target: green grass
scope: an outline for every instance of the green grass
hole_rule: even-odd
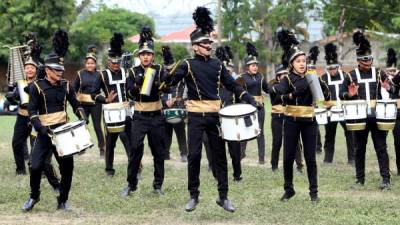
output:
[[[29,195],[29,176],[15,176],[15,168],[11,147],[11,140],[15,117],[7,116],[0,117],[0,224],[398,224],[400,200],[400,178],[395,175],[395,169],[393,139],[390,133],[388,140],[389,152],[393,174],[393,190],[383,192],[378,189],[380,179],[376,157],[370,140],[368,146],[367,156],[366,185],[362,187],[354,187],[354,169],[346,164],[346,152],[342,130],[338,128],[335,158],[333,166],[323,166],[322,161],[323,155],[318,155],[319,188],[321,201],[316,207],[309,202],[307,175],[296,173],[294,182],[297,195],[287,203],[283,203],[278,200],[283,192],[283,179],[281,162],[279,172],[273,173],[269,166],[271,143],[270,118],[270,107],[268,106],[265,126],[267,163],[263,165],[257,165],[256,142],[252,141],[248,146],[247,158],[243,160],[243,182],[237,185],[232,182],[232,171],[229,164],[230,191],[229,196],[238,210],[234,213],[227,213],[215,204],[217,193],[216,184],[207,168],[207,164],[204,156],[201,171],[200,203],[194,212],[187,213],[183,210],[188,197],[186,164],[179,162],[177,145],[174,143],[171,150],[173,159],[166,162],[164,189],[166,194],[163,198],[152,195],[153,166],[149,149],[145,149],[143,178],[140,182],[137,191],[130,198],[122,198],[118,195],[126,184],[126,175],[127,159],[119,141],[116,156],[116,175],[113,179],[106,177],[104,171],[104,161],[99,158],[97,148],[92,148],[84,155],[76,156],[73,183],[69,202],[74,209],[72,213],[61,213],[56,211],[56,197],[46,179],[42,179],[42,193],[41,200],[31,213],[24,214],[20,212],[20,207]],[[320,133],[324,136],[324,128]]]

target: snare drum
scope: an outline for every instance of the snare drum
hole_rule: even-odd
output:
[[[397,101],[395,100],[391,100],[387,99],[389,100],[377,100],[376,105],[376,117],[377,125],[379,130],[393,130],[393,129],[395,125],[397,113]]]
[[[85,121],[74,122],[68,123],[57,128],[53,131],[53,135],[51,139],[54,146],[55,146],[59,156],[62,157],[69,157],[75,154],[80,153],[93,146],[90,135],[89,131],[87,128]]]
[[[344,118],[344,111],[342,107],[340,106],[332,106],[330,110],[330,121],[333,122],[338,122],[346,120]]]
[[[222,108],[219,112],[221,127],[222,138],[229,141],[239,141],[250,140],[256,138],[261,132],[258,120],[257,109],[251,105],[247,104],[234,104]]]
[[[123,103],[111,103],[109,104],[104,104],[103,107],[103,113],[104,119],[107,129],[108,132],[113,133],[118,133],[123,132],[125,128],[125,124],[127,113],[126,108]]]
[[[24,90],[24,89],[28,84],[26,80],[19,80],[18,82],[17,80],[18,92],[20,99],[20,105],[25,106],[27,106],[29,102],[29,94],[27,94]]]
[[[178,108],[172,108],[170,109],[164,109],[163,112],[165,118],[168,123],[174,124],[178,123],[182,121],[186,118],[186,110]]]
[[[366,126],[367,112],[368,105],[366,101],[364,100],[354,100],[350,101],[344,101],[342,102],[346,124],[347,129],[351,131],[364,130]]]
[[[328,110],[323,108],[315,108],[314,110],[317,123],[320,125],[326,125],[328,122]]]

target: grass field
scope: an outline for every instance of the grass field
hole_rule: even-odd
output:
[[[15,117],[9,116],[0,116],[0,224],[400,224],[400,177],[396,176],[394,149],[392,134],[389,135],[388,142],[393,186],[391,191],[378,191],[380,180],[376,156],[370,139],[367,154],[366,185],[362,187],[354,187],[354,168],[347,165],[346,152],[343,133],[339,127],[338,131],[334,164],[330,166],[324,166],[322,162],[323,155],[318,155],[319,193],[321,200],[315,207],[309,202],[307,175],[296,173],[294,182],[297,194],[290,202],[283,203],[278,200],[283,192],[282,160],[279,172],[273,173],[270,168],[271,135],[270,126],[269,106],[268,106],[265,126],[266,136],[266,165],[257,165],[256,141],[252,141],[248,146],[247,158],[243,159],[243,182],[236,184],[232,182],[232,171],[229,164],[230,191],[229,196],[238,210],[234,213],[228,213],[215,204],[217,193],[216,184],[207,168],[206,158],[204,154],[201,173],[201,189],[200,203],[194,212],[187,213],[183,210],[188,197],[186,164],[179,161],[177,146],[175,142],[171,148],[172,160],[166,162],[164,189],[165,197],[157,197],[152,192],[153,167],[149,148],[145,149],[143,178],[140,182],[137,191],[128,198],[123,198],[118,195],[126,184],[126,174],[127,160],[120,141],[116,153],[116,176],[112,178],[105,177],[103,160],[99,158],[97,148],[89,149],[85,155],[76,156],[73,183],[69,202],[74,210],[68,214],[56,211],[56,197],[47,181],[42,179],[42,192],[41,199],[32,212],[24,214],[19,210],[29,193],[29,176],[16,176],[11,147],[11,141]],[[325,134],[321,127],[321,136]]]

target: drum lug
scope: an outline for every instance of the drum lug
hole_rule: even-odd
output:
[[[239,125],[239,123],[238,118],[235,118],[235,124],[238,125]]]
[[[240,140],[240,133],[237,133],[237,140]]]

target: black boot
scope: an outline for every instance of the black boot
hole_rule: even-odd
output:
[[[186,212],[190,212],[196,209],[197,204],[199,203],[198,198],[190,198],[190,199],[187,204],[186,203],[185,210]]]
[[[27,212],[33,209],[34,205],[41,200],[40,199],[40,198],[35,199],[31,198],[30,198],[23,204],[22,209],[23,212]]]
[[[285,192],[281,198],[280,200],[283,202],[286,202],[295,195],[295,194],[294,190],[293,192],[286,192],[285,190]]]
[[[131,187],[129,184],[128,186],[124,188],[121,194],[122,197],[127,197],[131,194],[130,193],[135,191],[136,189],[136,187]]]
[[[216,203],[220,206],[225,210],[229,212],[235,212],[235,208],[233,207],[232,203],[229,199],[225,198],[225,199],[218,198],[216,201]]]

